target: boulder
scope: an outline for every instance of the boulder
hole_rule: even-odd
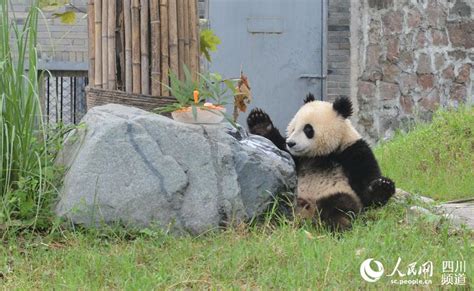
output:
[[[169,118],[131,107],[111,104],[90,109],[77,129],[69,135],[56,161],[67,169],[56,210],[57,215],[86,226],[96,226],[103,223],[118,223],[132,227],[159,227],[172,233],[196,235],[225,226],[247,221],[262,214],[282,194],[290,201],[297,183],[293,160],[290,155],[278,149],[268,140],[259,136],[249,136],[242,128],[234,129],[229,125],[201,125],[178,123]]]

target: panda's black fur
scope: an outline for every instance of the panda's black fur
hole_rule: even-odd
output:
[[[250,133],[260,135],[270,139],[278,148],[291,153],[295,161],[298,178],[298,192],[296,204],[296,212],[302,217],[320,221],[335,230],[344,230],[351,227],[353,217],[367,207],[380,206],[385,205],[395,191],[395,185],[390,179],[382,177],[380,169],[371,148],[358,134],[347,119],[352,113],[352,104],[348,98],[339,98],[332,104],[315,100],[314,95],[310,94],[304,100],[305,104],[295,116],[296,119],[299,112],[304,110],[306,115],[311,117],[313,108],[325,107],[327,113],[330,107],[337,115],[329,115],[328,119],[334,119],[334,123],[340,123],[336,130],[349,130],[353,137],[346,138],[346,142],[326,151],[312,153],[292,154],[291,147],[296,145],[291,139],[290,131],[288,139],[284,138],[273,124],[269,116],[260,109],[254,109],[247,118],[247,122]],[[316,144],[318,136],[318,123],[315,129],[308,123],[303,129],[306,138]],[[289,130],[295,131],[293,119],[289,126]]]

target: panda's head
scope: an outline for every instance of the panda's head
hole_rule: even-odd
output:
[[[352,113],[352,105],[350,100],[346,97],[337,98],[335,102],[331,103],[322,101],[315,101],[313,95],[309,94],[305,100],[305,104],[299,110],[289,124],[287,130],[287,147],[290,153],[295,156],[312,157],[327,155],[334,152],[344,149],[361,138],[348,119]]]

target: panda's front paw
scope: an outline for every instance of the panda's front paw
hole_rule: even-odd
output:
[[[274,129],[273,124],[270,118],[267,113],[258,108],[256,108],[252,110],[247,118],[247,123],[249,130],[250,133],[266,137],[270,134],[269,133]]]
[[[371,182],[370,187],[373,196],[377,201],[378,199],[380,203],[385,204],[388,200],[395,192],[395,183],[391,180],[385,177],[381,177]]]

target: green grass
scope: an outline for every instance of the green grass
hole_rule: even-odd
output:
[[[410,134],[399,134],[388,143],[376,148],[375,152],[384,174],[393,179],[398,187],[410,192],[418,193],[442,201],[471,197],[474,197],[474,107],[463,107],[456,111],[454,110],[449,111],[445,110],[439,111],[435,114],[432,123],[419,125]]]
[[[401,271],[406,273],[409,263],[416,262],[418,266],[427,261],[433,261],[434,269],[431,287],[440,286],[442,260],[467,260],[468,267],[472,261],[474,248],[472,235],[462,231],[455,235],[448,232],[447,225],[443,225],[438,229],[428,221],[418,220],[410,224],[406,222],[406,206],[393,203],[382,210],[369,212],[358,220],[353,230],[340,236],[335,236],[311,227],[297,228],[290,224],[281,225],[273,229],[263,227],[234,229],[223,233],[194,238],[174,238],[170,236],[155,234],[124,238],[120,232],[114,235],[105,231],[98,233],[80,231],[75,233],[67,232],[63,238],[31,238],[9,242],[0,250],[0,264],[3,268],[3,287],[25,289],[77,289],[94,290],[106,288],[140,290],[171,288],[271,288],[292,290],[296,287],[318,289],[380,288],[391,285],[388,277],[384,277],[377,283],[368,283],[362,280],[359,274],[359,266],[366,258],[375,258],[383,263],[387,272],[392,272],[398,257],[402,258]],[[472,286],[473,269],[469,266],[467,284]]]

